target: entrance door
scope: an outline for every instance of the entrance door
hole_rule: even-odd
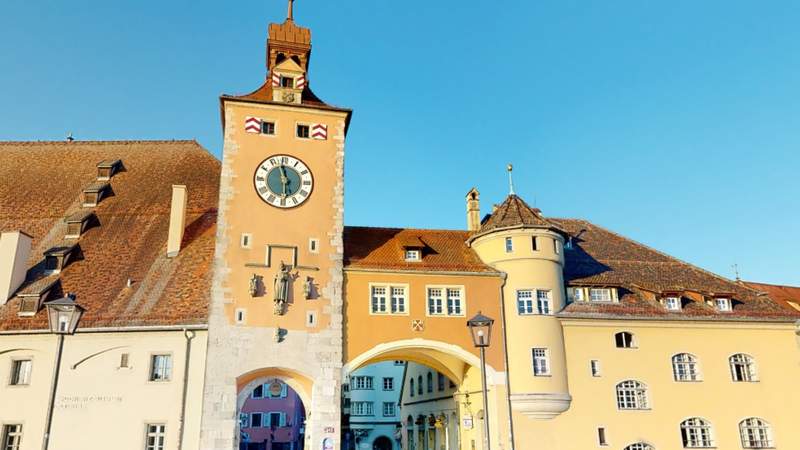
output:
[[[373,450],[393,450],[393,446],[391,440],[385,436],[381,436],[376,439],[373,443]]]

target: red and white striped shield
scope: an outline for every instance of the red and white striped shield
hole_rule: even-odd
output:
[[[312,131],[311,138],[319,140],[327,140],[328,129],[327,125],[323,124],[314,124],[312,127]]]
[[[249,133],[260,133],[262,125],[262,120],[259,118],[247,116],[245,123],[245,131]]]

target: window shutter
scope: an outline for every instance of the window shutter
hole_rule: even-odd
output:
[[[284,383],[283,382],[281,390],[280,397],[283,398],[287,397],[288,391],[288,386]]]

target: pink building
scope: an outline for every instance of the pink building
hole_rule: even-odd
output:
[[[278,380],[272,380],[256,387],[245,402],[240,416],[241,428],[240,450],[303,450],[305,411],[302,401],[295,391],[284,383]]]

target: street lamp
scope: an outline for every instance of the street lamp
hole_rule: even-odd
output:
[[[66,297],[44,303],[47,310],[50,332],[58,336],[58,340],[53,377],[51,388],[42,447],[43,450],[48,450],[50,433],[59,375],[60,369],[64,337],[65,335],[74,333],[85,309],[75,302],[75,296],[69,293]]]
[[[482,390],[483,400],[484,444],[485,450],[490,450],[489,422],[488,407],[488,400],[485,355],[485,349],[490,346],[491,336],[491,331],[494,320],[484,315],[479,311],[477,315],[467,321],[467,326],[469,327],[474,346],[480,349]]]

